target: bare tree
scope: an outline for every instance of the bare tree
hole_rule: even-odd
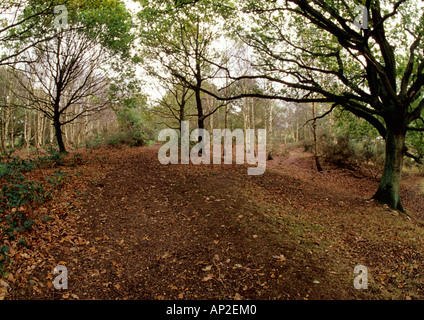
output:
[[[55,131],[55,135],[60,152],[66,152],[62,127],[83,115],[98,112],[106,107],[109,101],[104,94],[109,84],[106,72],[102,69],[110,58],[107,53],[94,39],[76,31],[61,31],[53,40],[36,45],[31,53],[36,63],[25,63],[23,72],[25,78],[17,77],[21,86],[24,90],[15,91],[16,96],[20,97],[31,107],[43,112],[46,117],[52,121]]]
[[[182,122],[186,119],[187,115],[188,104],[190,100],[194,94],[190,89],[184,86],[177,82],[171,84],[165,82],[167,90],[165,94],[158,102],[158,108],[153,109],[152,111],[164,120],[168,119],[172,121],[178,121],[178,127],[174,128],[167,122],[161,122],[169,127],[175,129],[181,130]]]

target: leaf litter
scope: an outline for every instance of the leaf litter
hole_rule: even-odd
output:
[[[82,163],[77,167],[64,167],[70,177],[51,201],[30,209],[36,224],[25,236],[27,246],[6,239],[2,242],[8,246],[10,259],[0,283],[0,299],[298,299],[423,299],[423,228],[419,223],[423,199],[409,189],[408,179],[404,182],[405,207],[410,210],[411,220],[390,213],[388,209],[366,200],[376,188],[375,183],[365,177],[359,180],[336,168],[329,168],[321,174],[314,172],[312,155],[296,150],[287,156],[277,156],[267,164],[267,172],[261,177],[247,177],[244,168],[235,165],[219,166],[161,166],[157,160],[157,146],[145,148],[88,150],[83,152]],[[353,289],[354,267],[360,263],[370,268],[370,290],[364,292]],[[69,275],[69,290],[57,290],[52,286],[54,266],[66,265]],[[29,173],[35,178],[49,171]],[[50,217],[50,221],[42,221],[41,215]]]

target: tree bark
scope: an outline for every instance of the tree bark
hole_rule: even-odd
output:
[[[201,94],[200,90],[196,90],[195,95],[196,99],[196,103],[198,120],[198,128],[200,129],[204,129],[204,119],[203,108],[201,98]],[[201,141],[201,137],[199,134],[199,142]]]
[[[59,119],[55,118],[54,120],[54,124],[55,134],[59,149],[59,152],[63,153],[67,153],[63,138],[62,127],[61,129],[62,124],[60,123]]]
[[[1,128],[0,132],[1,136],[0,138],[1,142],[1,150],[2,152],[6,152],[5,136],[4,131],[5,124],[6,120],[5,112],[4,108],[2,108],[1,113],[2,113],[0,118]]]
[[[12,108],[10,118],[10,141],[11,149],[14,149],[15,147],[14,141],[15,129],[14,112],[15,112]]]
[[[28,150],[28,134],[27,130],[28,120],[28,111],[26,108],[24,111],[24,120],[23,133],[25,145]]]
[[[268,146],[267,148],[268,152],[268,156],[267,159],[269,160],[273,160],[272,154],[273,154],[274,133],[273,132],[273,115],[274,103],[272,102],[268,102],[267,105],[267,109],[268,113],[265,120],[266,130],[268,136],[267,141]]]
[[[400,197],[400,190],[401,176],[403,164],[403,158],[405,151],[405,138],[406,132],[402,130],[392,130],[388,125],[386,137],[386,157],[382,177],[379,188],[373,198],[383,204],[387,204],[391,208],[404,212]]]
[[[312,128],[313,134],[314,152],[314,156],[316,167],[318,172],[322,172],[322,168],[320,164],[317,150],[317,146],[316,127],[315,106],[315,104],[313,101],[312,106],[312,113],[313,119]]]
[[[7,150],[8,144],[9,126],[10,114],[10,110],[7,106],[5,114],[4,127],[3,139],[4,139],[3,143],[4,147],[4,150]]]

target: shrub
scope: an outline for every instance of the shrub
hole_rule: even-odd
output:
[[[1,185],[0,202],[0,219],[2,231],[5,236],[11,239],[17,240],[17,235],[31,229],[35,222],[25,214],[25,207],[34,203],[41,202],[51,198],[50,193],[46,192],[43,186],[40,182],[27,180],[24,173],[35,169],[38,164],[43,163],[47,159],[42,159],[37,162],[17,158],[12,156],[12,152],[3,156],[0,163],[0,181]],[[4,270],[4,264],[8,261],[6,255],[8,251],[8,247],[0,246],[0,275]],[[56,171],[56,182],[64,178]],[[22,236],[18,243],[23,244],[27,243]]]
[[[54,177],[48,176],[46,176],[46,181],[56,187],[62,184],[68,176],[68,174],[66,173],[61,172],[60,170],[56,170],[54,173]]]
[[[98,135],[96,135],[92,138],[86,140],[85,143],[86,148],[91,149],[95,149],[97,148],[104,143],[104,136],[100,134]]]
[[[135,131],[129,130],[121,132],[116,132],[112,134],[108,134],[98,135],[93,138],[95,139],[88,140],[86,143],[86,147],[91,149],[96,148],[102,145],[109,146],[109,147],[118,148],[124,146],[128,146],[133,147],[149,145],[153,142],[144,136],[146,135],[141,131]]]
[[[327,162],[339,166],[354,166],[366,163],[367,164],[371,163],[378,166],[382,166],[384,162],[384,145],[377,140],[372,141],[370,140],[356,140],[346,136],[341,136],[333,138],[326,136],[324,136],[319,139],[319,148],[320,152]]]
[[[302,142],[302,146],[305,152],[312,152],[314,151],[314,147],[313,143],[305,140],[305,141]]]
[[[327,162],[336,165],[340,166],[349,163],[351,163],[355,156],[353,147],[347,137],[338,137],[336,140],[332,139],[322,139],[320,144],[320,148],[323,155]]]

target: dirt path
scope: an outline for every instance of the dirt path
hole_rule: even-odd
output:
[[[157,162],[157,148],[145,148],[125,153],[93,190],[84,208],[85,215],[79,231],[90,244],[70,255],[77,263],[70,262],[69,290],[81,298],[97,299],[286,299],[353,298],[356,294],[349,284],[350,278],[341,279],[327,270],[320,261],[323,257],[313,255],[288,237],[290,230],[274,223],[268,214],[275,210],[273,200],[262,197],[261,192],[266,191],[268,186],[258,185],[267,181],[268,176],[254,178],[247,176],[245,166],[163,166]],[[284,189],[287,183],[271,180],[272,185]],[[333,287],[323,284],[339,283]]]
[[[295,150],[287,157],[277,157],[268,163],[266,173],[261,176],[247,176],[247,167],[236,165],[178,165],[162,166],[157,159],[158,147],[115,150],[109,151],[105,157],[105,174],[92,181],[88,194],[81,198],[74,240],[55,245],[54,262],[67,265],[69,278],[68,291],[42,290],[30,297],[48,299],[349,299],[422,298],[424,289],[422,276],[419,271],[423,264],[423,229],[405,218],[366,199],[372,196],[377,184],[370,179],[356,179],[351,173],[341,170],[325,170],[321,174],[314,171],[311,155]],[[357,290],[353,288],[354,267],[359,264],[368,265],[371,275],[369,290]],[[422,205],[415,197],[411,200],[414,205]]]

